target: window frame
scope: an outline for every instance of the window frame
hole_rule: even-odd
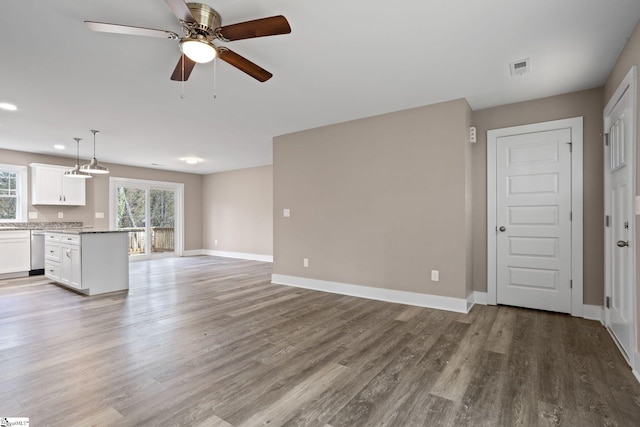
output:
[[[0,219],[0,223],[27,222],[28,212],[28,197],[27,166],[14,165],[10,164],[0,164],[0,170],[12,173],[16,173],[16,194],[17,192],[16,200],[16,219]]]

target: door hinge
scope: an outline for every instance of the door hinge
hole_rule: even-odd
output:
[[[610,217],[611,216],[607,215],[605,217],[605,226],[608,227],[610,226]]]
[[[570,281],[570,288],[571,290],[573,286],[573,282],[571,279]]]
[[[572,221],[572,211],[570,211],[570,221]]]
[[[572,152],[572,142],[568,142],[567,144],[569,145],[569,151]]]
[[[608,295],[605,299],[605,304],[606,308],[610,309],[610,298]]]
[[[602,136],[604,137],[605,146],[608,146],[609,144],[609,135],[610,134],[606,133]]]

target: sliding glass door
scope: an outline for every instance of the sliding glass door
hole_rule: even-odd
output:
[[[154,256],[166,256],[181,255],[182,242],[181,238],[182,223],[181,219],[183,191],[183,184],[135,180],[120,178],[110,178],[111,210],[115,229],[128,231],[129,255],[136,258],[148,258]]]

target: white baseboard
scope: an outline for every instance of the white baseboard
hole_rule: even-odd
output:
[[[221,251],[204,249],[202,250],[202,254],[206,255],[223,257],[230,258],[252,260],[256,261],[269,262],[273,263],[273,256],[269,255],[253,254],[249,253],[245,253],[225,251]]]
[[[484,305],[488,305],[488,293],[486,292],[474,291],[473,294],[473,298],[475,303],[477,304]]]
[[[292,276],[276,274],[272,274],[272,283],[309,289],[376,300],[444,310],[462,313],[467,313],[467,300],[463,298],[455,298],[404,291],[370,287],[336,282]]]
[[[591,320],[596,320],[602,323],[604,319],[603,314],[603,307],[594,305],[588,305],[584,304],[583,307],[583,318]]]

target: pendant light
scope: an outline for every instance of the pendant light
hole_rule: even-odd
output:
[[[96,144],[95,140],[96,138],[96,134],[100,131],[96,130],[90,130],[93,134],[94,144],[94,152],[93,157],[90,163],[82,166],[81,169],[82,171],[87,172],[91,174],[108,174],[109,172],[108,168],[105,167],[98,164],[98,162],[95,156],[95,148]]]
[[[92,178],[93,177],[89,174],[80,170],[79,163],[79,143],[81,140],[81,138],[72,138],[76,141],[77,147],[77,152],[76,163],[75,168],[71,170],[65,171],[64,175],[68,177],[75,178],[80,178],[84,179],[88,178]]]

